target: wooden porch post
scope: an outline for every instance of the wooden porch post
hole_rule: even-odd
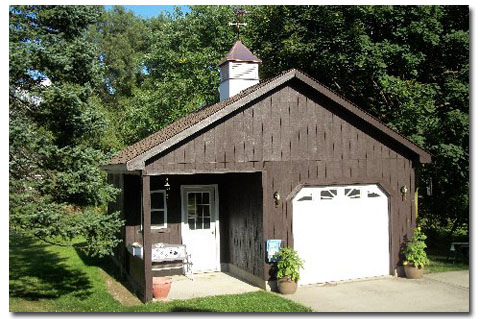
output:
[[[144,301],[148,302],[152,300],[152,259],[151,224],[151,216],[150,193],[150,176],[146,175],[142,175],[143,187],[143,212],[144,210],[143,219],[143,253],[145,285],[144,296]]]

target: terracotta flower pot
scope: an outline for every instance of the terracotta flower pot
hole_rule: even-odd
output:
[[[165,300],[167,297],[169,293],[171,287],[171,283],[172,281],[170,277],[153,277],[152,289],[154,298],[158,300]]]
[[[404,269],[406,277],[410,279],[418,279],[422,278],[423,274],[423,267],[418,268],[413,265],[409,264],[408,265],[404,265]]]
[[[297,288],[297,281],[294,281],[292,280],[288,277],[283,277],[285,278],[277,279],[277,287],[280,293],[283,294],[292,294],[296,292]]]

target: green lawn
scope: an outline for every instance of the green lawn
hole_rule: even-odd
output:
[[[427,255],[430,260],[430,264],[425,266],[425,273],[444,272],[448,271],[469,270],[469,264],[462,261],[454,262],[453,264],[451,260],[447,260],[447,256],[437,255]]]
[[[181,312],[203,312],[207,311],[216,312],[310,312],[310,309],[271,293],[262,291],[251,293],[192,299],[184,301],[160,302],[153,302],[145,305],[125,306],[113,298],[107,289],[103,275],[98,262],[87,258],[71,247],[60,247],[48,245],[20,235],[10,234],[10,262],[9,266],[10,278],[10,298],[9,303],[11,312],[164,312],[168,311]]]

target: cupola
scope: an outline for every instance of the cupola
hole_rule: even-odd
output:
[[[222,59],[219,65],[220,69],[221,82],[220,85],[220,100],[222,101],[259,82],[258,67],[261,60],[257,57],[238,39],[224,59]]]

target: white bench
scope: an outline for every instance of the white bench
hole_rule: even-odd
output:
[[[176,269],[183,269],[183,274],[193,281],[192,264],[189,257],[191,257],[187,252],[186,245],[180,244],[174,244],[156,243],[152,245],[152,271]],[[143,246],[138,243],[134,243],[129,246],[129,251],[132,255],[137,256],[143,259]]]
[[[468,250],[469,246],[469,242],[452,242],[450,248],[450,254],[449,259],[452,258],[454,264],[457,259],[458,253],[458,249],[467,248]]]

